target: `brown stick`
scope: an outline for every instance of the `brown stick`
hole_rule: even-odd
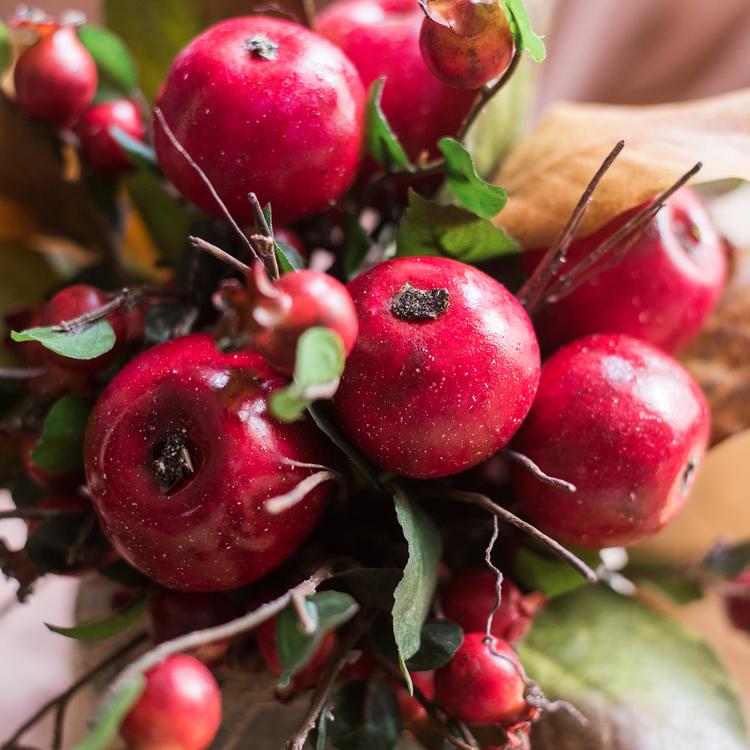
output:
[[[0,380],[30,380],[44,375],[47,371],[47,367],[0,367]]]
[[[593,195],[601,180],[612,165],[626,144],[622,140],[617,143],[604,160],[597,171],[588,184],[562,231],[517,295],[521,303],[531,315],[534,311],[551,281],[566,259],[567,252],[583,219],[592,199]]]
[[[198,237],[190,236],[189,241],[192,246],[205,252],[213,256],[219,260],[231,266],[236,270],[244,275],[249,272],[250,266],[244,263],[230,254],[216,246]]]
[[[568,481],[547,475],[541,468],[526,455],[510,449],[505,449],[501,451],[501,455],[507,459],[520,465],[528,471],[541,482],[548,485],[569,493],[576,493],[576,486]]]

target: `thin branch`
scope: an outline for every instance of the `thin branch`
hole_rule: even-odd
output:
[[[298,592],[292,594],[291,600],[299,621],[303,633],[310,635],[315,632],[317,625],[317,621],[310,613],[306,605],[306,596]]]
[[[342,641],[334,657],[330,660],[312,697],[309,707],[296,732],[287,742],[284,746],[284,750],[302,750],[309,734],[312,730],[318,718],[328,702],[337,677],[340,672],[347,664],[349,654],[366,631],[371,618],[363,615],[353,626]]]
[[[506,70],[498,80],[489,86],[483,87],[477,100],[472,107],[462,124],[456,136],[457,140],[462,142],[467,135],[472,126],[487,104],[508,82],[514,74],[520,62],[522,55],[522,50],[517,47],[514,50],[513,56]]]
[[[47,371],[47,367],[0,367],[0,380],[30,380],[44,375]]]
[[[555,540],[548,536],[531,524],[525,521],[506,509],[496,504],[488,497],[480,493],[448,489],[440,491],[445,497],[478,506],[497,516],[503,521],[515,527],[549,547],[555,554],[568,563],[590,582],[594,583],[598,581],[598,576],[587,564]]]
[[[51,517],[62,515],[77,514],[83,514],[91,511],[84,509],[59,509],[35,507],[23,507],[0,512],[0,520],[19,519],[29,520],[30,519],[45,519]]]
[[[629,238],[630,240],[618,255],[620,261],[624,255],[639,235],[630,236],[644,230],[657,214],[665,205],[668,199],[702,169],[702,163],[698,162],[652,202],[637,213],[616,232],[591,252],[588,256],[562,276],[547,291],[547,301],[556,301],[570,293],[592,277],[584,275],[620,244]],[[597,269],[597,273],[603,271],[605,267]]]
[[[278,614],[291,603],[294,595],[308,596],[314,593],[319,585],[331,576],[330,567],[324,567],[315,572],[312,576],[291,589],[281,596],[267,603],[255,610],[225,624],[191,632],[160,644],[146,653],[123,670],[112,683],[104,695],[102,703],[107,703],[133,676],[144,673],[171,655],[185,651],[192,651],[206,644],[222,640],[226,640],[251,630]]]
[[[260,232],[260,236],[254,236],[249,239],[264,240],[264,242],[258,242],[261,248],[261,252],[256,250],[263,259],[265,268],[272,280],[279,279],[279,269],[275,251],[275,245],[273,233],[267,221],[264,213],[257,196],[254,192],[249,192],[248,197],[254,212],[256,226]]]
[[[229,265],[240,273],[244,275],[249,272],[250,266],[244,263],[230,254],[216,246],[198,237],[190,236],[189,241],[192,246],[213,256],[219,260]]]
[[[541,468],[526,455],[510,449],[505,449],[500,452],[500,455],[511,461],[520,465],[541,482],[560,490],[570,493],[576,493],[576,486],[568,481],[547,475]]]
[[[167,122],[163,113],[159,107],[154,107],[153,112],[167,137],[172,145],[183,157],[200,178],[219,207],[222,213],[256,260],[260,260],[252,244],[237,223],[220,197],[207,175],[181,144]]]
[[[319,485],[325,482],[340,480],[342,475],[332,470],[324,470],[315,473],[300,481],[293,489],[288,492],[270,499],[265,502],[264,507],[267,513],[271,515],[276,515],[285,512],[299,503],[311,492]]]
[[[493,620],[496,613],[500,608],[502,603],[502,593],[503,575],[499,568],[496,567],[492,560],[492,555],[494,547],[499,535],[499,524],[497,515],[493,515],[493,532],[485,552],[485,563],[495,575],[495,602],[493,608],[488,615],[486,626],[486,637],[491,637]]]
[[[113,312],[132,303],[138,299],[143,295],[145,290],[141,288],[134,289],[130,289],[126,287],[105,304],[95,309],[82,314],[72,319],[65,320],[53,326],[53,330],[68,333],[90,324],[96,321],[104,318]]]
[[[43,718],[48,712],[69,701],[72,696],[97,676],[119,661],[131,651],[146,641],[147,637],[146,633],[141,633],[85,673],[67,689],[44,704],[38,711],[19,727],[13,735],[5,743],[0,750],[12,750],[20,738]]]
[[[612,165],[624,147],[624,140],[617,143],[604,160],[597,171],[588,184],[562,231],[517,295],[521,303],[530,314],[535,310],[548,286],[559,269],[564,263],[570,246],[591,202],[593,195],[601,180]]]

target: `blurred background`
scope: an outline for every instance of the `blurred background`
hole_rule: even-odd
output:
[[[746,0],[724,0],[707,4],[704,0],[560,0],[529,0],[528,4],[548,26],[545,40],[549,57],[541,69],[532,117],[537,119],[551,103],[559,100],[636,104],[648,104],[704,97],[750,86],[750,2]],[[36,596],[25,606],[15,606],[15,586],[0,581],[0,617],[3,621],[0,642],[0,679],[3,689],[0,704],[0,730],[9,730],[39,705],[70,682],[74,667],[72,642],[41,631],[41,621],[73,624],[76,583],[68,579],[42,580]],[[743,691],[746,708],[750,708],[750,637],[729,630],[715,601],[685,608],[676,616],[705,633],[721,653]],[[725,484],[728,506],[735,510],[713,520],[734,529],[738,538],[750,538],[750,514],[744,509],[745,489],[750,487],[750,479],[742,476],[730,487]],[[718,208],[722,222],[736,243],[750,245],[750,230],[745,224],[750,197],[745,189]],[[729,456],[714,473],[725,474],[726,464],[740,472],[742,454],[750,448],[750,439],[723,449]],[[93,22],[102,21],[98,0],[78,0],[72,6],[85,12]],[[693,520],[688,515],[674,534],[689,537],[695,528],[704,525],[705,516]],[[3,526],[3,534],[12,545],[22,539],[25,526]],[[72,7],[68,0],[48,0],[40,5],[53,14]],[[18,5],[14,0],[0,0],[0,16],[9,17]],[[28,740],[42,743],[51,727],[43,725]],[[696,491],[696,495],[714,493],[716,484],[709,484],[710,475]],[[716,526],[709,523],[702,536],[714,534]],[[133,14],[138,14],[138,2],[132,2]]]

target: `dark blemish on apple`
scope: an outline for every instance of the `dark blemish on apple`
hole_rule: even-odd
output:
[[[163,443],[158,447],[153,464],[153,472],[159,482],[162,493],[166,493],[173,489],[187,476],[194,473],[194,464],[187,447],[187,434],[184,429],[177,432],[169,434]]]
[[[441,288],[426,290],[417,289],[406,283],[394,296],[391,303],[391,312],[400,319],[408,321],[435,319],[449,308],[450,295],[447,289]]]

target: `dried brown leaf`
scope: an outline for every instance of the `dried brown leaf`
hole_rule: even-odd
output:
[[[515,146],[493,180],[509,190],[510,200],[496,221],[526,248],[542,248],[551,244],[570,214],[588,182],[614,144],[624,138],[626,149],[602,181],[581,227],[580,236],[590,234],[620,213],[645,201],[668,187],[699,160],[705,165],[695,181],[702,183],[738,178],[750,180],[750,88],[722,96],[685,103],[635,107],[581,104],[565,104],[554,107],[535,130]]]

